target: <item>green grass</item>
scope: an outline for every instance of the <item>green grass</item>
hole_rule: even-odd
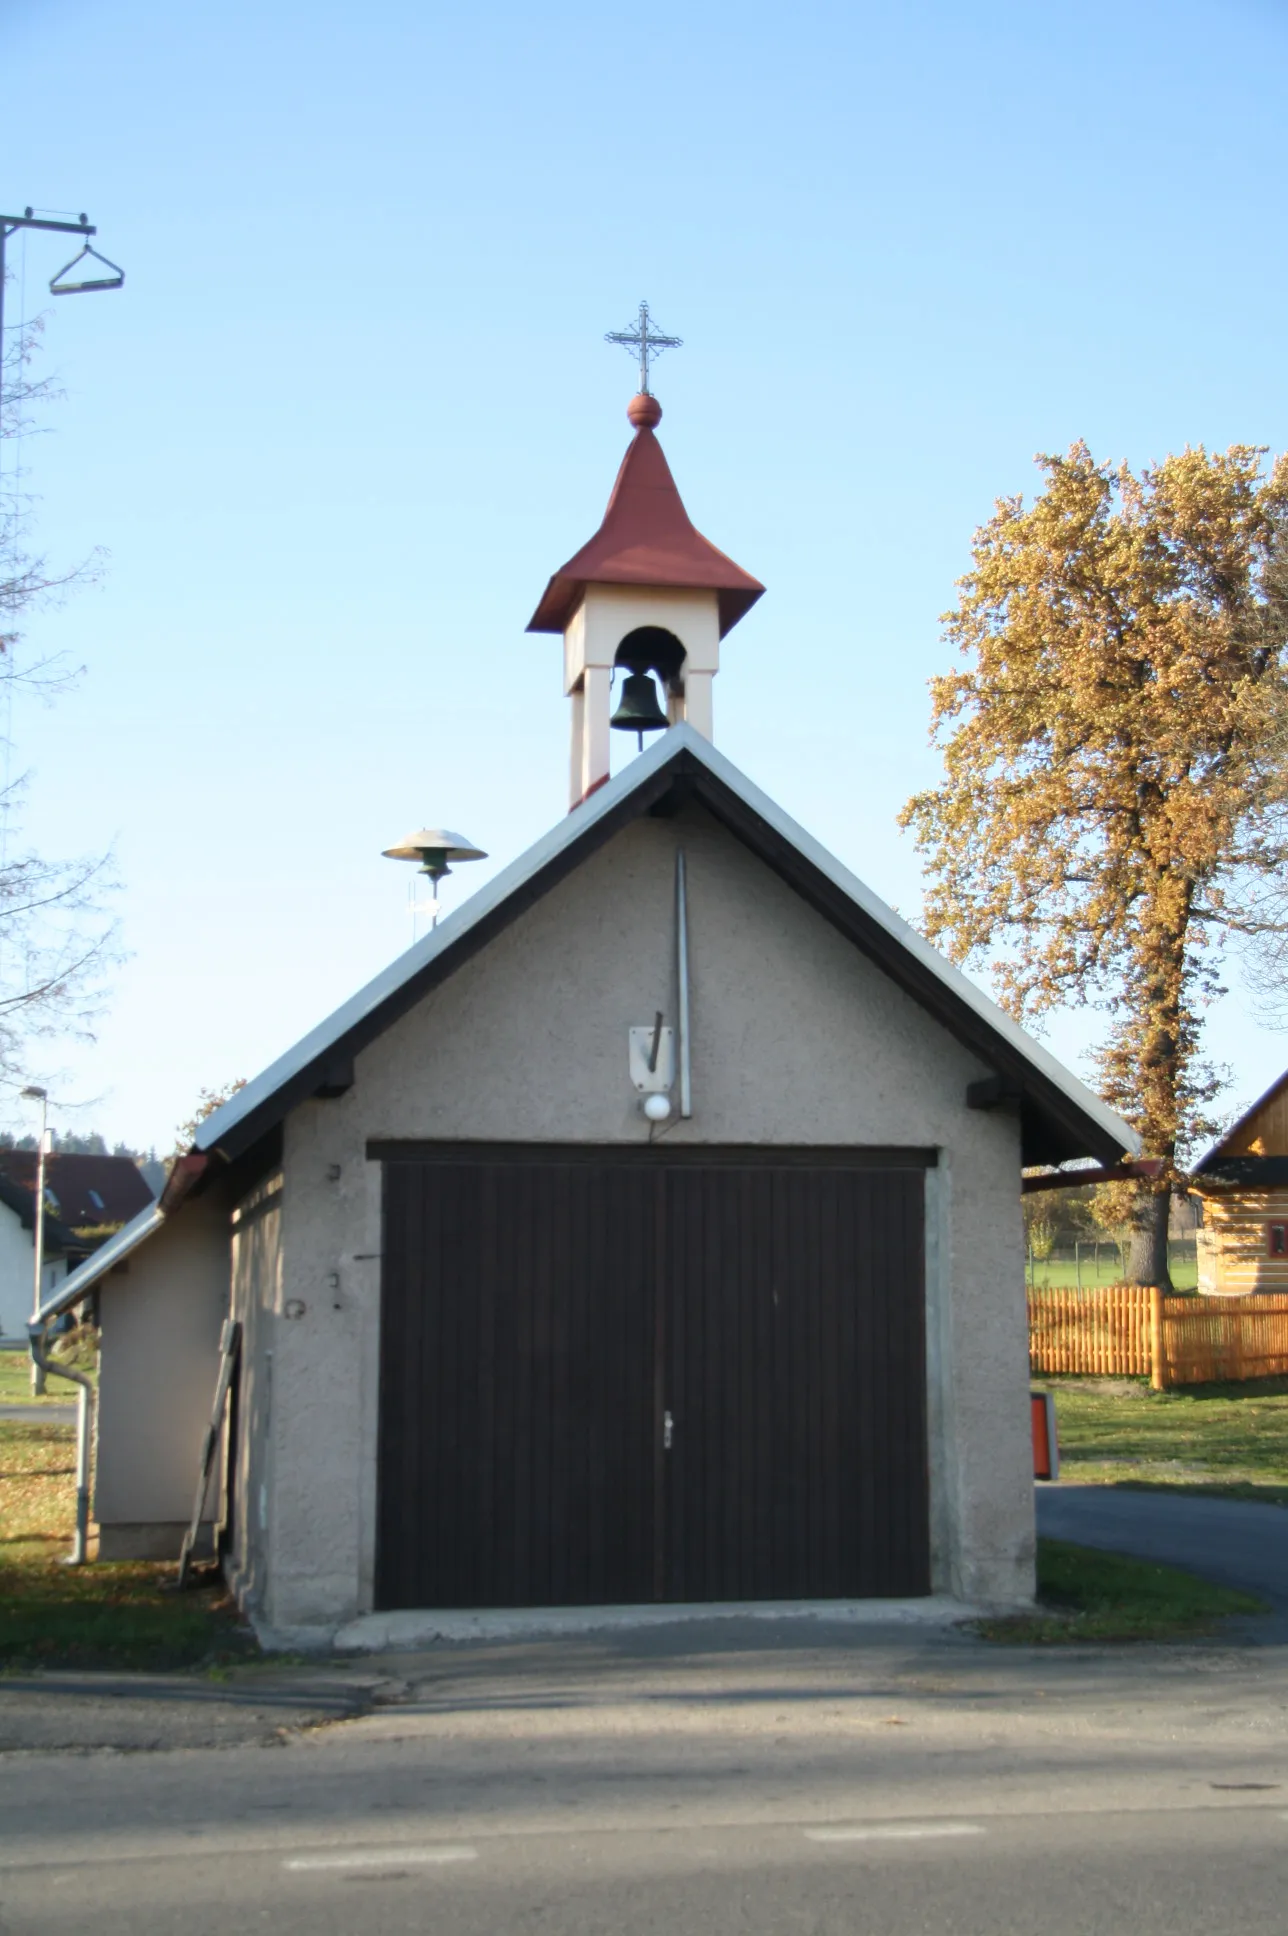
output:
[[[30,1421],[0,1421],[0,1674],[38,1667],[169,1669],[206,1665],[255,1654],[254,1643],[239,1632],[236,1612],[221,1584],[178,1594],[169,1589],[176,1567],[141,1563],[90,1564],[76,1569],[64,1565],[74,1524],[75,1477],[74,1428],[42,1419],[37,1410]]]
[[[30,1402],[37,1406],[76,1403],[78,1387],[69,1380],[53,1376],[47,1377],[47,1390],[43,1397],[34,1400],[31,1391],[32,1362],[27,1350],[0,1350],[0,1403]],[[73,1368],[94,1373],[97,1367],[96,1352],[74,1336],[56,1342],[52,1355],[55,1360],[69,1362]]]
[[[1089,1250],[1082,1256],[1080,1277],[1077,1261],[1069,1255],[1053,1256],[1045,1260],[1035,1258],[1026,1269],[1026,1285],[1031,1282],[1036,1288],[1051,1287],[1069,1289],[1103,1287],[1121,1284],[1125,1279],[1121,1257],[1112,1246],[1102,1244],[1098,1264]],[[1191,1292],[1197,1290],[1197,1259],[1193,1250],[1174,1250],[1170,1257],[1169,1271],[1175,1292]]]
[[[1033,1379],[1034,1388],[1055,1392],[1062,1477],[1069,1481],[1175,1489],[1288,1505],[1288,1378],[1154,1392],[1143,1379],[1045,1377]]]
[[[1038,1612],[979,1621],[975,1627],[986,1639],[1013,1644],[1044,1645],[1090,1642],[1159,1641],[1209,1634],[1222,1617],[1266,1611],[1266,1603],[1255,1596],[1216,1585],[1175,1568],[1052,1539],[1038,1540]]]
[[[39,1406],[55,1403],[75,1402],[76,1393],[74,1385],[65,1380],[53,1378],[47,1380],[47,1393],[43,1399],[32,1400],[31,1387],[31,1360],[26,1351],[0,1351],[0,1402],[10,1403],[30,1401]]]

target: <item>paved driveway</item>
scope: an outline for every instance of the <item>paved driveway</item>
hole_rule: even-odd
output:
[[[1058,1483],[1035,1488],[1039,1532],[1094,1547],[1179,1565],[1213,1581],[1259,1593],[1273,1603],[1274,1618],[1257,1623],[1259,1637],[1288,1640],[1288,1510],[1278,1506],[1125,1488]]]

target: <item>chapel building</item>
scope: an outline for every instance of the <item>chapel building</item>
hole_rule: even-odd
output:
[[[426,1633],[450,1610],[662,1603],[845,1602],[950,1595],[974,1604],[1019,1605],[1032,1598],[1035,1561],[1020,1169],[1080,1157],[1111,1164],[1136,1145],[1129,1128],[717,750],[715,682],[762,585],[692,526],[657,437],[661,406],[646,392],[630,402],[631,439],[599,531],[549,579],[529,629],[560,638],[571,742],[568,815],[203,1123],[160,1199],[67,1281],[59,1309],[98,1286],[103,1345],[95,1510],[104,1557],[174,1554],[183,1534],[224,1338],[232,1391],[202,1519],[239,1599],[268,1641],[367,1644]],[[614,777],[608,756],[614,724],[650,743]]]

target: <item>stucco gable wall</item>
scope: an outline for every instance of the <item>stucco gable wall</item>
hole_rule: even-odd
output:
[[[705,812],[696,808],[677,821],[643,820],[623,832],[358,1058],[358,1104],[370,1135],[639,1142],[646,1130],[626,1075],[626,1028],[651,1022],[658,1008],[675,1021],[674,852],[684,845],[689,877],[694,1118],[667,1129],[668,1138],[697,1142],[938,1142],[960,1123],[966,1084],[985,1068]]]
[[[940,1149],[941,1166],[930,1174],[932,1451],[938,1584],[999,1599],[1021,1597],[1031,1588],[1032,1514],[1028,1460],[1018,1122],[1010,1114],[967,1111],[965,1088],[984,1066],[708,815],[696,807],[671,820],[642,820],[623,831],[357,1058],[354,1087],[339,1100],[301,1105],[285,1125],[282,1297],[307,1306],[300,1319],[279,1324],[275,1344],[269,1619],[283,1628],[342,1619],[370,1604],[375,1485],[380,1224],[379,1167],[365,1156],[369,1138],[643,1143],[647,1132],[627,1076],[627,1027],[675,1017],[674,859],[682,843],[689,868],[694,1117],[666,1134],[686,1143],[897,1144]]]

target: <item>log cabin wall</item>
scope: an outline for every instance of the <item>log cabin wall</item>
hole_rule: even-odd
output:
[[[1288,1293],[1288,1187],[1256,1191],[1204,1191],[1202,1198],[1203,1224],[1197,1233],[1199,1291],[1211,1295],[1243,1295],[1259,1292]]]
[[[1197,1231],[1198,1290],[1207,1295],[1235,1296],[1259,1293],[1288,1293],[1288,1180],[1284,1175],[1288,1149],[1288,1079],[1286,1075],[1219,1142],[1198,1167],[1196,1203],[1201,1207],[1201,1226]]]

